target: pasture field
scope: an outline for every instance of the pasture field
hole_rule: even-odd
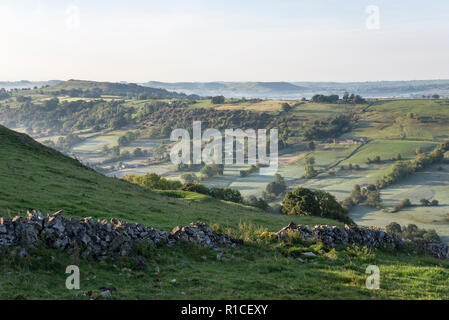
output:
[[[27,208],[40,209],[45,215],[64,208],[67,218],[92,217],[96,219],[116,218],[166,230],[198,220],[206,222],[216,230],[245,240],[245,247],[228,249],[224,254],[227,261],[217,259],[217,252],[195,246],[164,248],[137,248],[137,254],[145,257],[149,271],[133,270],[137,262],[132,256],[99,264],[82,259],[80,263],[83,291],[96,292],[103,287],[115,287],[112,299],[201,299],[207,297],[225,299],[449,299],[449,264],[414,252],[376,250],[354,247],[326,249],[320,243],[309,245],[300,242],[289,244],[267,241],[260,236],[265,231],[277,231],[291,222],[310,225],[325,224],[342,226],[341,222],[312,216],[287,216],[267,213],[253,207],[225,202],[203,195],[181,191],[156,191],[103,175],[58,152],[38,144],[31,139],[0,126],[0,216],[25,215]],[[315,151],[300,151],[282,155],[280,171],[290,188],[301,186],[329,191],[340,200],[347,196],[354,184],[372,183],[389,169],[393,162],[387,162],[376,165],[364,165],[367,157],[378,155],[385,159],[400,153],[405,158],[411,158],[416,147],[431,149],[446,134],[443,124],[422,122],[422,130],[430,130],[429,139],[424,135],[417,139],[410,135],[411,125],[404,126],[405,101],[395,106],[396,101],[383,101],[364,112],[360,106],[331,105],[304,103],[289,111],[300,121],[312,121],[351,111],[359,111],[361,119],[356,129],[346,136],[362,136],[371,139],[367,145],[318,145]],[[447,243],[449,236],[449,225],[447,220],[449,185],[449,165],[441,165],[421,171],[381,191],[383,207],[389,209],[404,198],[409,198],[415,206],[393,214],[360,205],[349,214],[358,224],[384,226],[394,220],[402,224],[414,223],[423,228],[436,230]],[[65,267],[72,262],[67,254],[47,248],[38,248],[22,261],[8,254],[0,259],[0,273],[9,275],[0,279],[0,299],[89,299],[65,288]],[[245,195],[261,193],[271,178],[254,173],[242,179],[238,172],[247,166],[226,167],[224,176],[206,180],[205,184],[235,187]],[[126,130],[91,135],[85,142],[74,147],[72,151],[93,156],[105,144],[113,145]],[[315,156],[317,169],[326,170],[337,164],[361,163],[362,170],[337,170],[334,176],[323,174],[314,179],[302,179],[304,159],[307,155]],[[366,267],[373,264],[379,266],[382,275],[381,290],[366,290]],[[182,173],[174,172],[172,164],[161,164],[147,169],[158,170],[171,179]],[[317,255],[315,263],[301,263],[295,259],[295,252],[312,252]],[[416,206],[421,197],[438,200],[441,205],[434,207]],[[158,142],[143,138],[126,148],[153,146]],[[146,167],[116,171],[117,175],[127,173],[146,173]],[[433,107],[443,109],[435,100],[424,106],[413,105],[414,109]],[[398,134],[387,129],[398,126]],[[385,133],[378,128],[387,124]],[[140,159],[131,159],[130,163],[137,163]],[[124,267],[132,271],[123,273]]]
[[[391,208],[396,205],[403,199],[408,198],[414,206],[395,213],[388,213],[384,214],[386,220],[394,221],[399,220],[404,224],[409,223],[413,223],[425,229],[435,229],[440,236],[442,236],[444,241],[449,242],[449,165],[437,165],[419,172],[388,188],[382,190],[381,195],[384,207]],[[424,199],[431,200],[437,200],[440,205],[433,207],[425,207],[420,204],[420,199]],[[375,225],[382,226],[383,221],[375,221]]]
[[[380,156],[381,160],[389,161],[394,158],[399,154],[401,155],[402,159],[411,159],[416,157],[415,150],[420,147],[425,152],[433,150],[438,144],[437,142],[427,141],[394,140],[374,140],[362,146],[358,152],[351,157],[343,161],[341,164],[346,165],[350,163],[362,165],[366,166],[367,160],[368,158],[372,159],[377,156]]]
[[[246,110],[262,112],[271,112],[280,111],[283,104],[286,103],[293,104],[297,101],[289,100],[264,100],[264,101],[252,103],[248,102],[233,104],[228,104],[222,105],[217,107],[217,109],[230,110]]]
[[[360,114],[360,120],[353,132],[354,136],[367,137],[374,139],[400,139],[440,141],[449,138],[449,128],[447,124],[449,120],[449,100],[402,100],[381,100],[376,102],[365,112]]]
[[[232,99],[228,99],[226,104],[213,105],[210,99],[198,99],[190,108],[240,109],[294,117],[294,125],[290,129],[299,134],[289,137],[288,142],[293,145],[293,150],[300,150],[281,155],[278,173],[284,177],[290,189],[299,186],[325,190],[332,193],[339,200],[345,199],[355,184],[363,185],[373,183],[388,171],[399,153],[403,159],[411,159],[415,157],[415,149],[420,148],[427,153],[449,136],[449,100],[411,99],[384,99],[370,100],[368,104],[354,105],[318,103],[289,100],[265,100],[258,102],[247,101],[232,103]],[[361,145],[344,145],[315,141],[316,149],[312,151],[306,149],[306,143],[300,135],[302,127],[317,121],[324,121],[338,115],[354,113],[358,118],[351,131],[342,135],[339,139],[363,137],[368,139],[368,143]],[[396,218],[404,223],[408,221],[427,221],[424,216],[436,221],[442,221],[446,212],[443,205],[435,208],[427,208],[415,207],[396,214],[390,214],[362,206],[356,207],[353,217],[357,223],[384,226],[386,222]],[[268,183],[272,181],[272,177],[260,176],[258,172],[240,178],[239,171],[249,166],[227,165],[225,169],[224,175],[208,179],[203,182],[206,186],[229,187],[238,189],[244,197],[251,195],[260,196]],[[70,153],[89,163],[98,163],[106,158],[100,151],[103,145],[115,146],[119,137],[135,127],[121,130],[97,132],[86,130],[82,132],[74,132],[87,139],[72,148]],[[180,179],[181,175],[187,171],[177,172],[171,162],[149,166],[145,164],[145,159],[131,159],[123,161],[127,169],[109,171],[108,176],[122,177],[127,174],[144,174],[152,171],[171,179]],[[381,192],[385,208],[392,208],[405,194],[414,199],[414,194],[411,190],[416,190],[416,194],[426,194],[433,191],[441,198],[447,197],[447,190],[437,183],[433,185],[418,183],[414,188],[394,184]],[[121,147],[122,151],[130,151],[139,148],[151,151],[165,139],[141,138],[126,147]],[[315,168],[321,172],[317,178],[307,180],[303,179],[305,158],[310,156],[315,157]],[[124,105],[137,111],[147,103],[155,102],[151,100],[124,99]],[[43,101],[51,97],[47,94],[30,91],[33,101]],[[361,170],[339,170],[339,166],[360,165]],[[382,164],[367,164],[367,159],[380,156]],[[287,102],[294,107],[287,114],[281,110],[282,104]],[[39,142],[48,139],[56,140],[59,136],[55,135],[50,137],[40,137]],[[88,98],[70,98],[61,95],[60,99],[69,101]],[[120,96],[104,95],[103,99],[116,99]],[[410,178],[426,176],[427,170]],[[16,98],[7,99],[13,108]],[[449,229],[445,224],[439,224],[438,229]],[[118,162],[106,164],[116,169]],[[326,174],[330,169],[334,169],[335,175]],[[437,227],[437,223],[429,223],[429,228]],[[187,172],[199,174],[199,169]],[[359,212],[367,213],[365,219]],[[436,213],[424,215],[427,211]],[[167,102],[171,99],[158,99]],[[19,128],[22,132],[27,128]]]

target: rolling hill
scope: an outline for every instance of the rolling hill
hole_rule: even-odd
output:
[[[192,245],[168,247],[137,247],[133,253],[141,257],[131,256],[100,263],[82,259],[76,263],[73,256],[44,246],[29,250],[28,255],[20,258],[15,250],[0,256],[0,272],[7,275],[0,278],[0,299],[104,299],[101,294],[107,287],[110,294],[108,299],[203,299],[212,297],[219,299],[402,299],[410,298],[448,299],[448,262],[406,252],[374,251],[366,248],[354,247],[334,249],[326,248],[320,243],[307,244],[292,237],[281,243],[266,240],[261,236],[267,231],[277,231],[291,221],[301,224],[338,224],[333,221],[314,217],[283,216],[265,213],[254,208],[224,202],[205,196],[188,192],[171,193],[154,191],[117,179],[104,176],[83,165],[77,161],[38,143],[29,137],[0,126],[0,216],[24,215],[28,208],[39,209],[46,214],[63,208],[69,218],[91,216],[96,219],[118,218],[167,230],[177,225],[185,225],[192,221],[203,220],[218,231],[242,238],[246,241],[244,247],[213,250]],[[368,290],[365,286],[366,266],[376,264],[381,270],[381,290]],[[81,289],[72,291],[66,289],[66,266],[77,263],[81,271]],[[314,257],[304,259],[306,252]],[[138,262],[145,259],[144,267]]]
[[[71,216],[79,218],[89,216],[98,219],[114,217],[144,224],[150,226],[169,230],[178,224],[187,224],[195,220],[202,220],[208,223],[218,223],[236,228],[240,222],[256,223],[275,231],[283,227],[292,220],[298,223],[308,224],[327,223],[337,223],[331,220],[314,217],[291,217],[267,214],[255,208],[223,202],[210,197],[188,192],[181,192],[175,197],[167,197],[150,190],[119,179],[107,177],[85,166],[76,160],[38,143],[25,134],[21,134],[0,126],[0,160],[2,164],[0,168],[0,216],[15,215],[24,215],[27,209],[40,209],[44,214],[63,209]]]
[[[167,99],[183,99],[190,98],[194,99],[199,97],[195,96],[190,96],[183,93],[171,92],[164,89],[141,86],[133,83],[102,82],[79,80],[70,79],[70,80],[61,82],[55,85],[43,89],[43,92],[48,93],[63,92],[84,91],[97,92],[102,95],[123,96],[136,96],[143,95],[150,98]]]

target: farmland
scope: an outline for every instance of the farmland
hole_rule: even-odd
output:
[[[118,128],[111,127],[108,123],[89,127],[88,120],[76,130],[47,131],[31,128],[23,123],[15,123],[14,129],[31,134],[40,142],[57,141],[68,134],[77,134],[81,141],[70,146],[65,152],[100,170],[107,175],[120,178],[128,174],[143,174],[153,172],[170,179],[180,180],[183,174],[190,173],[200,176],[201,166],[179,171],[163,153],[170,149],[168,136],[160,135],[161,130],[169,133],[175,125],[191,126],[190,122],[181,119],[177,122],[159,121],[153,114],[158,110],[161,116],[177,115],[181,112],[192,119],[206,115],[205,121],[211,125],[243,127],[242,114],[247,118],[245,126],[258,126],[264,123],[273,128],[279,127],[281,141],[278,173],[284,177],[289,190],[301,186],[328,191],[341,201],[348,196],[354,185],[365,185],[374,183],[385,174],[398,159],[404,160],[415,159],[417,150],[430,152],[449,136],[449,101],[442,99],[372,99],[363,104],[324,103],[307,100],[228,99],[213,104],[212,98],[193,97],[189,100],[178,100],[179,96],[170,97],[167,92],[150,91],[162,95],[157,100],[145,98],[146,91],[138,92],[139,88],[131,87],[127,93],[128,88],[107,83],[95,85],[91,83],[69,81],[43,90],[27,90],[1,102],[2,106],[8,105],[10,109],[21,108],[19,94],[30,98],[32,103],[43,104],[56,97],[60,104],[75,103],[80,100],[95,106],[103,102],[102,112],[119,107],[125,119],[124,125]],[[350,210],[350,216],[358,223],[383,227],[393,220],[402,224],[415,223],[423,228],[436,229],[445,241],[449,241],[446,201],[449,186],[443,183],[447,166],[437,167],[416,174],[381,191],[382,206],[379,210],[362,204]],[[239,171],[248,169],[249,165],[225,165],[223,175],[207,178],[201,182],[209,187],[228,187],[239,190],[245,198],[252,196],[261,197],[265,188],[272,180],[272,176],[263,176],[257,172],[242,177]],[[323,132],[322,128],[328,128],[331,120],[351,114],[350,127],[335,135],[326,133],[322,137],[308,138],[307,132]],[[386,212],[407,197],[416,205],[422,197],[439,200],[440,205],[436,207],[414,206],[396,213]],[[304,179],[305,160],[312,157],[319,175],[311,179]],[[87,88],[91,92],[102,90],[101,97],[71,97],[66,93]],[[112,158],[101,150],[105,148],[117,148],[131,156]],[[135,140],[126,145],[119,145],[119,138],[131,131],[138,133]],[[149,156],[132,156],[136,149],[144,150]],[[227,124],[216,117],[229,117],[234,119]],[[308,147],[311,140],[315,143],[313,148]],[[281,195],[272,203],[280,203]],[[377,157],[379,161],[368,162]],[[189,109],[198,111],[189,113]],[[439,181],[437,175],[443,175]]]

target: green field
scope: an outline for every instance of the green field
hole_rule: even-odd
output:
[[[301,264],[292,257],[287,246],[261,242],[258,237],[264,230],[277,231],[291,221],[304,224],[325,224],[342,225],[337,222],[316,217],[297,217],[268,214],[257,209],[219,201],[207,196],[178,191],[176,197],[165,197],[166,191],[157,192],[116,179],[103,176],[81,165],[76,161],[37,143],[25,136],[0,127],[0,158],[3,165],[0,169],[0,200],[1,216],[24,215],[26,208],[36,208],[47,214],[63,208],[68,217],[120,218],[167,230],[175,226],[197,220],[203,220],[223,232],[246,239],[247,245],[242,248],[229,249],[225,252],[228,262],[217,260],[215,251],[194,246],[171,248],[148,248],[141,252],[147,259],[150,271],[121,271],[133,268],[136,262],[132,257],[100,264],[81,260],[81,289],[97,293],[100,287],[115,287],[113,298],[135,299],[140,298],[162,299],[185,298],[242,298],[345,299],[423,298],[446,299],[447,295],[448,264],[429,258],[377,251],[373,252],[355,248],[328,250],[319,245],[295,244],[300,250],[317,252],[316,264]],[[1,299],[23,298],[70,299],[90,298],[65,289],[65,266],[70,263],[70,257],[50,249],[40,248],[23,260],[5,254],[0,260],[0,271],[9,277],[0,277]],[[364,287],[366,265],[378,264],[383,275],[382,290],[370,291]],[[403,275],[420,274],[412,278]]]
[[[380,140],[371,141],[360,148],[360,150],[353,156],[341,163],[344,164],[349,164],[349,163],[362,165],[366,165],[368,158],[372,159],[377,156],[380,156],[381,160],[385,160],[388,161],[394,158],[399,154],[401,155],[402,159],[410,159],[416,157],[415,150],[419,148],[426,152],[430,151],[438,145],[438,142],[426,141],[398,140]]]
[[[286,216],[267,213],[252,207],[220,201],[210,197],[190,192],[152,190],[102,175],[72,159],[45,147],[24,136],[0,126],[0,216],[24,215],[29,207],[49,213],[64,209],[68,217],[79,218],[89,216],[99,219],[114,217],[166,230],[201,219],[220,231],[246,240],[246,247],[226,250],[227,262],[216,259],[216,252],[192,246],[181,248],[147,248],[144,253],[151,271],[122,272],[123,267],[132,269],[136,262],[132,257],[100,264],[81,261],[83,290],[96,292],[101,287],[115,287],[113,298],[200,299],[212,296],[217,298],[276,299],[448,299],[449,263],[407,252],[372,251],[361,248],[339,248],[330,251],[320,245],[293,244],[300,250],[316,252],[316,263],[300,264],[290,252],[292,244],[264,242],[259,236],[264,230],[275,232],[289,223],[342,225],[336,221],[315,217]],[[365,185],[372,183],[385,174],[394,163],[391,159],[400,154],[403,159],[414,159],[417,147],[428,153],[449,135],[449,105],[447,100],[401,100],[385,99],[362,105],[299,103],[284,116],[292,117],[289,149],[281,150],[279,171],[290,189],[300,186],[328,191],[339,200],[345,199],[355,184]],[[449,242],[448,198],[449,190],[449,165],[441,164],[420,171],[382,190],[382,209],[358,205],[351,210],[350,217],[358,224],[384,227],[392,221],[405,225],[413,223],[422,228],[436,230],[444,242]],[[67,255],[40,247],[34,254],[21,261],[7,254],[0,259],[0,272],[7,273],[8,277],[0,277],[0,298],[81,298],[64,288],[65,268],[70,259]],[[140,139],[121,149],[128,151],[138,148],[153,150],[163,140],[148,138],[148,128],[136,125],[114,130],[85,128],[72,131],[86,139],[69,151],[85,162],[94,163],[106,160],[100,151],[103,145],[116,146],[118,138],[129,130],[141,130]],[[309,150],[302,134],[305,126],[347,113],[354,113],[357,119],[350,130],[339,139],[363,137],[369,142],[362,145],[315,141],[315,150]],[[236,188],[245,196],[253,195],[260,196],[272,178],[255,173],[241,178],[238,172],[248,166],[225,166],[224,175],[204,180],[204,185]],[[130,159],[123,162],[128,168],[107,172],[110,177],[155,172],[171,179],[179,179],[184,172],[178,172],[170,162],[148,166],[143,159]],[[187,108],[217,108],[250,110],[254,112],[267,112],[272,116],[281,116],[281,101],[269,100],[219,105],[212,105],[210,99],[199,99]],[[370,264],[379,265],[382,275],[381,291],[370,291],[365,288],[365,267]],[[134,119],[151,99],[122,99],[130,118]],[[304,159],[311,156],[315,157],[315,168],[321,173],[313,179],[304,179]],[[43,101],[50,98],[49,93],[65,87],[61,85],[41,93],[30,90],[33,101]],[[386,212],[405,198],[409,198],[414,206],[395,213]],[[424,207],[418,204],[421,198],[439,200],[439,207]],[[58,133],[39,134],[39,141],[60,138]],[[14,108],[19,105],[14,97],[1,102]],[[339,170],[341,166],[360,165],[360,170]],[[378,164],[368,164],[366,160],[378,156],[383,160]],[[121,97],[105,93],[104,99],[112,100]],[[101,84],[103,90],[112,90],[113,85]],[[72,101],[77,99],[60,96],[61,100]],[[76,83],[65,83],[66,88],[71,89]],[[54,263],[49,263],[51,255],[57,257]],[[21,131],[28,129],[17,124]],[[117,162],[106,164],[116,167]]]

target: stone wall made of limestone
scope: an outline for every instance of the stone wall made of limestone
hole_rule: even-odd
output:
[[[279,237],[286,237],[290,232],[297,233],[305,240],[308,241],[318,240],[328,247],[343,246],[354,244],[371,248],[391,248],[396,249],[407,248],[416,248],[439,259],[449,259],[449,246],[443,243],[438,242],[414,241],[406,240],[396,235],[388,233],[376,227],[348,227],[350,226],[341,227],[325,225],[319,225],[312,227],[305,225],[297,225],[292,223],[274,234]]]
[[[28,212],[27,217],[0,218],[0,248],[17,247],[36,248],[39,241],[44,241],[47,246],[71,252],[76,245],[82,258],[91,257],[95,259],[101,259],[110,256],[120,256],[129,255],[135,242],[142,242],[154,245],[162,244],[167,245],[172,245],[183,242],[190,242],[199,244],[205,247],[212,247],[222,245],[237,246],[243,244],[242,240],[232,238],[226,235],[216,233],[208,226],[201,222],[195,222],[186,227],[181,226],[174,228],[172,233],[133,223],[128,223],[115,219],[99,221],[90,218],[78,219],[68,219],[63,216],[63,210],[45,217],[38,211]]]
[[[169,232],[133,223],[128,223],[115,219],[99,221],[91,218],[77,219],[69,219],[63,216],[63,210],[45,217],[38,211],[29,211],[26,217],[0,218],[0,249],[13,247],[26,248],[36,248],[40,240],[48,246],[71,253],[76,246],[79,250],[81,257],[85,258],[89,257],[100,260],[109,256],[116,257],[130,254],[133,246],[137,242],[143,242],[152,245],[172,245],[189,242],[209,248],[226,245],[235,247],[243,244],[243,240],[232,238],[226,235],[218,233],[202,222],[194,222],[187,226],[179,226]],[[427,242],[413,242],[388,233],[378,228],[370,227],[341,227],[322,225],[312,227],[292,223],[274,234],[277,237],[282,238],[291,233],[299,233],[300,237],[307,241],[322,241],[327,247],[342,246],[354,244],[371,248],[389,248],[398,249],[408,247],[416,248],[439,259],[449,259],[449,247],[443,243]]]

